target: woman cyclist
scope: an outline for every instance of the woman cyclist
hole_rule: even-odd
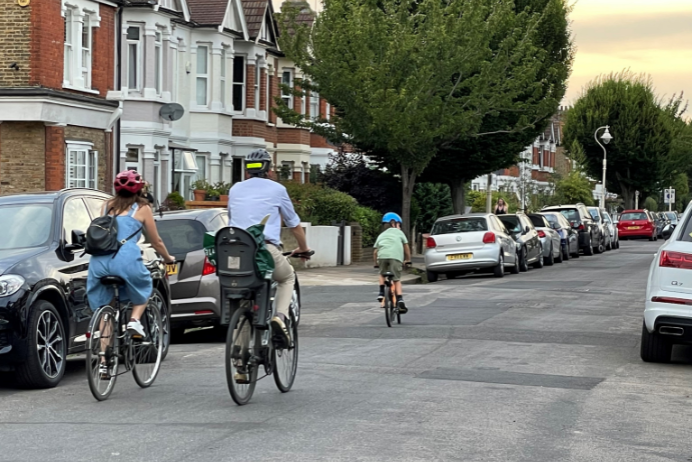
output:
[[[121,302],[131,301],[133,305],[132,315],[126,329],[144,337],[145,333],[140,320],[153,289],[151,276],[144,264],[140,249],[137,242],[141,234],[136,231],[144,229],[152,246],[164,259],[167,263],[174,263],[175,259],[168,252],[157,231],[151,207],[145,206],[149,204],[140,194],[145,183],[135,170],[119,172],[114,181],[116,196],[107,202],[103,211],[116,217],[118,228],[118,239],[122,240],[136,232],[138,233],[123,244],[115,255],[92,256],[89,265],[87,284],[87,294],[90,307],[95,310],[112,302],[114,295],[112,287],[100,283],[100,279],[105,276],[118,276],[126,282],[120,293]]]

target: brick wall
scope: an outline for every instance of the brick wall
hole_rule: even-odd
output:
[[[267,106],[267,97],[266,99],[267,91],[267,77],[266,79],[267,74],[266,69],[262,68],[260,71],[260,110],[262,111],[266,110]]]
[[[246,108],[255,108],[255,78],[256,66],[252,65],[247,65],[246,80]]]
[[[265,138],[267,129],[266,124],[262,121],[254,120],[236,119],[233,121],[232,136]]]
[[[274,58],[274,75],[270,77],[270,82],[269,80],[270,87],[269,110],[269,123],[276,124],[277,120],[277,116],[272,110],[275,106],[274,98],[280,95],[279,81],[280,77],[278,69],[279,69],[279,60]]]
[[[31,70],[29,84],[33,86],[40,86],[57,89],[62,88],[63,75],[64,35],[64,21],[61,15],[61,2],[55,1],[40,1],[31,3]]]
[[[325,138],[321,136],[311,133],[310,136],[310,145],[311,147],[322,148],[333,148],[333,146],[329,144]]]
[[[93,47],[94,51],[92,54],[92,88],[99,91],[100,96],[105,97],[108,91],[114,89],[115,31],[115,8],[113,8],[101,3],[99,7],[99,13],[101,18],[100,27],[93,29]]]
[[[278,128],[278,143],[289,144],[297,144],[310,145],[310,133],[307,129],[291,128]]]
[[[109,157],[110,150],[107,147],[107,143],[110,139],[110,135],[102,130],[73,126],[69,126],[65,128],[65,142],[74,141],[84,141],[93,143],[93,150],[98,151],[98,179],[97,188],[110,193],[112,178],[106,176],[108,172],[110,162]]]
[[[33,7],[42,2],[34,2],[29,6],[23,8],[19,6],[15,0],[0,0],[0,87],[26,87],[29,81],[31,56],[30,39],[31,12]],[[19,70],[9,68],[13,63],[17,63]],[[59,2],[53,2],[58,4],[58,10],[60,7]]]
[[[57,126],[45,126],[45,190],[50,191],[60,190],[65,187],[65,163],[66,159],[65,148],[65,128]]]
[[[25,192],[45,191],[45,127],[43,123],[37,122],[5,122],[0,125],[0,150],[3,154],[0,158],[0,194],[4,195]]]

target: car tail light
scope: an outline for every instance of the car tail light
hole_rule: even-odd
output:
[[[542,230],[537,230],[538,235],[540,238],[544,238],[546,237],[546,233]]]
[[[215,266],[211,264],[207,257],[205,257],[204,264],[202,272],[202,276],[210,275],[216,273],[216,268]]]
[[[434,248],[436,247],[436,243],[434,239],[435,238],[429,237],[426,240],[426,248]]]
[[[577,229],[580,231],[586,230],[585,229],[584,224],[582,223],[580,224],[579,225]]]
[[[486,244],[495,243],[496,241],[496,237],[494,233],[492,232],[486,232],[483,237],[483,243]]]
[[[661,254],[659,264],[660,267],[664,267],[684,269],[692,269],[692,255],[684,253],[679,252],[663,251]]]
[[[666,303],[684,305],[692,305],[692,300],[678,298],[670,297],[660,297],[654,296],[656,297],[652,297],[651,301],[653,302]]]

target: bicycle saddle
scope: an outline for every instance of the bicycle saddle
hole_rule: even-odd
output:
[[[117,276],[105,276],[100,279],[100,280],[102,284],[107,285],[124,285],[125,281],[121,278]]]

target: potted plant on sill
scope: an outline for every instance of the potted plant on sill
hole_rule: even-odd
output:
[[[226,183],[222,181],[216,183],[213,187],[213,189],[219,192],[219,200],[223,202],[227,202],[228,200],[228,193],[231,187],[231,183]]]
[[[194,181],[191,186],[193,190],[194,194],[195,201],[204,201],[207,195],[207,190],[211,189],[209,183],[205,179],[199,179]]]
[[[206,196],[205,200],[208,201],[219,201],[220,192],[210,186],[208,190],[206,192]]]

